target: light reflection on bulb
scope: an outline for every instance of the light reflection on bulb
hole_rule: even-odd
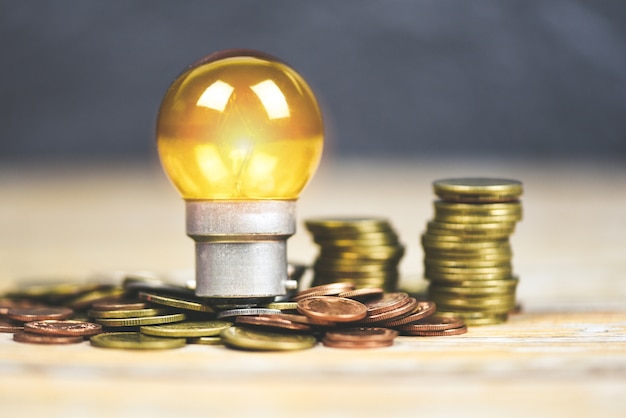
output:
[[[274,296],[285,292],[286,270],[285,239],[295,232],[295,212],[294,203],[318,166],[323,146],[323,125],[320,111],[312,91],[299,74],[278,59],[257,51],[233,50],[213,54],[199,61],[184,72],[173,82],[162,101],[157,122],[157,145],[162,164],[170,179],[187,202],[187,232],[197,242],[196,261],[197,293],[202,296],[221,298],[249,298]]]

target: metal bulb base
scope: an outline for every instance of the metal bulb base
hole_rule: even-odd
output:
[[[228,304],[232,305],[270,301],[277,296],[285,294],[290,286],[287,268],[286,240],[295,233],[296,224],[295,209],[295,201],[268,200],[246,201],[205,201],[187,200],[186,208],[187,234],[196,241],[196,296],[214,299],[215,303]]]

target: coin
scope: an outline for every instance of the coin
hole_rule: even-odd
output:
[[[444,200],[458,202],[505,202],[516,201],[522,193],[522,183],[516,180],[487,178],[451,178],[449,179],[443,179],[433,182],[433,187],[435,194]]]
[[[295,322],[290,318],[282,314],[275,315],[237,316],[236,322],[237,324],[250,325],[278,329],[291,330],[289,331],[307,332],[312,331],[311,326],[301,322]]]
[[[18,321],[26,322],[53,319],[66,319],[71,317],[74,312],[72,309],[64,307],[37,307],[25,308],[13,307],[8,309],[7,318]]]
[[[426,257],[424,260],[424,265],[434,268],[458,268],[465,269],[488,268],[506,268],[511,269],[511,263],[510,259],[504,260],[466,260],[453,258],[443,259],[437,259],[430,257]]]
[[[434,219],[435,221],[441,223],[453,223],[476,224],[495,224],[499,223],[506,224],[510,224],[521,220],[521,215],[517,214],[511,215],[492,215],[488,216],[480,215],[461,215],[436,212]]]
[[[359,301],[364,301],[371,300],[376,298],[380,298],[384,294],[384,290],[380,288],[372,287],[374,288],[365,288],[357,289],[340,293],[336,296],[352,299]]]
[[[366,317],[358,323],[366,324],[381,323],[394,320],[397,320],[406,316],[414,312],[417,306],[417,302],[415,298],[409,297],[404,305],[397,307],[393,309],[376,314],[369,313]]]
[[[379,324],[379,326],[388,327],[394,328],[402,325],[411,324],[416,322],[421,321],[429,317],[436,312],[436,304],[431,301],[417,301],[416,305],[410,313],[404,317],[398,318],[389,319]]]
[[[375,315],[392,310],[396,308],[404,305],[408,302],[409,296],[406,292],[392,292],[390,293],[385,293],[382,297],[366,302],[365,305],[367,309],[367,315]]]
[[[19,289],[8,293],[9,296],[17,298],[26,298],[39,299],[49,301],[56,301],[66,299],[70,297],[79,295],[86,292],[100,288],[102,285],[98,283],[81,283],[68,281],[63,279],[56,281],[51,281],[47,279],[43,282],[32,282],[22,284]]]
[[[82,337],[95,335],[102,332],[102,326],[94,323],[74,320],[44,320],[42,321],[38,321],[28,322],[24,324],[24,329],[26,332],[44,335],[57,336],[78,336]]]
[[[454,316],[461,317],[465,323],[469,326],[478,326],[500,324],[498,323],[506,322],[508,318],[508,313],[501,313],[479,312],[473,311],[469,312],[459,311],[438,311],[438,314],[444,316]]]
[[[203,337],[197,337],[187,338],[187,343],[189,344],[208,345],[220,345],[224,344],[220,336],[207,336]]]
[[[33,307],[42,306],[42,304],[38,302],[26,299],[22,300],[23,299],[0,298],[0,315],[6,315],[10,308],[19,307],[24,307],[28,308]]]
[[[125,293],[124,289],[119,287],[109,286],[107,287],[102,287],[85,293],[75,297],[65,302],[65,305],[75,310],[82,310],[88,308],[95,303],[106,301],[120,297]]]
[[[467,332],[467,325],[463,325],[455,328],[451,328],[443,330],[419,330],[415,329],[411,330],[405,329],[401,330],[402,335],[423,336],[444,336],[459,335],[463,334]]]
[[[99,311],[120,310],[143,309],[148,308],[148,303],[141,301],[137,299],[125,299],[120,298],[94,303],[91,309]]]
[[[231,326],[232,322],[217,320],[212,320],[208,321],[185,321],[160,325],[141,326],[140,332],[147,335],[162,337],[183,337],[187,338],[192,337],[215,336],[220,334],[225,329]]]
[[[28,332],[22,331],[14,334],[13,337],[14,341],[23,343],[40,344],[52,345],[55,344],[72,344],[79,343],[84,341],[83,337],[79,336],[63,336],[41,335]]]
[[[231,309],[222,311],[217,314],[217,319],[232,318],[244,315],[252,315],[275,314],[279,314],[282,312],[278,309],[256,308],[238,308],[236,309]]]
[[[155,337],[143,334],[139,332],[114,332],[110,333],[104,333],[96,335],[90,338],[90,344],[97,347],[106,348],[131,349],[140,350],[163,349],[169,349],[182,347],[187,344],[185,338],[171,338]]]
[[[142,309],[114,310],[93,310],[88,311],[88,315],[92,318],[96,319],[105,318],[117,319],[128,318],[133,318],[146,317],[165,314],[169,312],[169,309],[159,308],[146,308]]]
[[[297,308],[297,302],[295,301],[283,301],[281,302],[274,302],[263,305],[261,307],[268,309],[273,309],[278,310],[282,312],[287,311],[295,311]]]
[[[143,300],[156,304],[192,311],[213,313],[216,310],[211,306],[198,299],[188,295],[180,296],[165,295],[140,291],[137,296]]]
[[[13,333],[24,330],[23,324],[22,322],[10,320],[5,318],[0,318],[0,333]]]
[[[343,230],[365,232],[375,232],[388,230],[389,228],[388,220],[384,218],[366,217],[352,217],[340,218],[326,218],[306,219],[305,224],[306,228],[310,230]]]
[[[398,335],[398,331],[392,330],[388,328],[370,327],[356,327],[352,328],[345,328],[325,332],[323,341],[325,346],[327,343],[331,343],[340,342],[367,343],[376,342],[386,343],[387,342],[392,342]]]
[[[298,301],[305,298],[315,296],[333,296],[346,291],[350,291],[355,289],[355,287],[352,283],[342,282],[334,282],[332,283],[315,286],[305,290],[299,291],[292,299],[297,302]]]
[[[310,318],[317,318],[325,321],[340,322],[350,322],[357,321],[363,318],[367,315],[367,307],[360,302],[350,299],[332,296],[315,296],[298,301],[297,311]]]
[[[434,206],[435,212],[438,213],[481,216],[518,215],[522,215],[522,206],[520,201],[516,201],[504,203],[465,203],[451,202],[440,200],[434,200]]]
[[[443,331],[449,329],[460,328],[465,324],[462,318],[449,316],[432,315],[427,317],[423,318],[416,322],[404,324],[394,327],[403,335],[412,335],[411,332],[418,331],[416,332],[431,331]]]
[[[186,319],[185,313],[175,313],[173,314],[159,315],[155,316],[130,318],[112,319],[107,319],[101,318],[95,319],[95,322],[104,326],[111,327],[127,327],[162,324],[182,321]]]
[[[372,348],[381,348],[391,346],[393,345],[393,341],[337,341],[324,338],[322,342],[324,346],[335,348],[359,349]]]
[[[224,343],[231,347],[247,350],[266,351],[277,351],[300,350],[314,347],[317,341],[314,336],[303,334],[287,334],[247,328],[237,326],[233,326],[225,330],[221,333],[221,337]]]

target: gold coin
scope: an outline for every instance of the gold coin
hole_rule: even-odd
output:
[[[479,280],[500,280],[509,278],[512,276],[510,272],[505,271],[496,273],[481,273],[481,274],[469,272],[463,272],[462,270],[458,273],[453,273],[425,270],[424,276],[427,280],[436,281],[440,280],[443,281],[456,281]]]
[[[96,335],[90,338],[91,345],[98,347],[107,348],[134,349],[143,350],[148,349],[165,349],[178,348],[186,345],[186,340],[183,338],[164,338],[145,335],[138,332],[116,332],[112,333],[104,333]]]
[[[344,248],[354,248],[367,247],[386,246],[397,245],[399,242],[397,236],[386,236],[375,239],[371,239],[366,237],[357,239],[348,239],[336,238],[331,240],[327,239],[315,239],[314,242],[321,246],[329,248],[333,248],[338,251]]]
[[[93,320],[97,323],[109,327],[126,327],[161,324],[176,322],[182,321],[186,319],[185,314],[181,313],[174,313],[176,314],[171,314],[147,317],[114,319],[104,319],[102,318]]]
[[[448,267],[431,265],[425,266],[425,272],[439,274],[443,274],[464,275],[468,276],[475,275],[487,275],[491,274],[496,275],[505,275],[507,278],[512,272],[512,268],[510,264],[496,267],[477,267],[473,268],[457,267]]]
[[[472,312],[441,311],[437,310],[437,314],[446,317],[461,317],[465,323],[469,326],[473,326],[492,325],[502,323],[507,321],[508,317],[508,313],[494,313]]]
[[[325,272],[336,273],[381,273],[397,271],[397,264],[373,264],[365,263],[348,265],[336,264],[331,264],[326,262],[320,263],[319,260],[313,265],[313,271],[321,273]]]
[[[187,343],[189,344],[208,345],[222,345],[223,343],[222,338],[219,336],[208,336],[204,337],[197,337],[187,338]]]
[[[430,236],[445,236],[452,237],[456,236],[465,240],[492,240],[506,238],[513,234],[515,230],[514,223],[479,224],[455,223],[444,223],[429,221],[426,232]],[[447,238],[449,241],[453,238]]]
[[[50,283],[49,282],[41,283],[24,283],[17,289],[6,294],[7,297],[18,298],[40,298],[49,300],[52,299],[60,299],[79,295],[84,293],[102,288],[104,286],[98,283],[78,283],[62,281],[58,281]]]
[[[223,330],[231,326],[232,322],[217,320],[212,320],[210,321],[186,321],[168,324],[143,326],[140,328],[140,332],[144,334],[161,337],[183,337],[187,338],[192,337],[199,337],[219,335]]]
[[[391,230],[388,220],[384,218],[358,218],[321,218],[305,220],[305,225],[308,230],[312,232],[333,230],[350,232],[354,231],[367,232],[372,232],[387,231]]]
[[[157,304],[186,310],[211,313],[215,312],[214,308],[200,300],[196,300],[190,296],[182,297],[168,296],[145,292],[139,292],[138,297],[141,299]]]
[[[460,297],[467,296],[471,297],[480,296],[505,296],[509,295],[515,297],[515,285],[508,287],[493,287],[495,286],[488,287],[484,286],[480,287],[463,287],[457,286],[453,287],[449,286],[443,286],[432,284],[428,287],[428,294],[434,297]]]
[[[436,234],[424,233],[421,238],[422,246],[427,249],[453,250],[458,251],[494,251],[498,249],[510,249],[510,245],[508,237],[498,237],[494,238],[488,237],[467,237],[454,234],[446,234],[438,235]]]
[[[142,309],[122,310],[90,310],[87,314],[92,318],[98,319],[102,318],[111,319],[134,318],[153,316],[165,314],[169,312],[167,309],[159,308],[146,308]]]
[[[502,260],[479,260],[457,259],[436,259],[428,257],[424,257],[424,265],[428,267],[432,267],[436,268],[440,267],[444,268],[448,267],[455,268],[471,269],[480,268],[511,268],[511,263],[510,259]]]
[[[315,260],[314,265],[327,266],[330,268],[346,269],[357,268],[364,266],[375,268],[382,270],[386,268],[397,267],[397,260],[367,260],[369,261],[338,258],[331,258],[327,257],[325,258],[319,257]]]
[[[425,258],[434,262],[448,260],[448,261],[455,260],[459,262],[468,261],[511,262],[512,256],[512,252],[508,249],[501,250],[496,248],[494,251],[486,251],[482,252],[478,251],[465,251],[443,250],[435,250],[424,248]]]
[[[453,178],[449,179],[443,179],[433,182],[433,187],[435,194],[444,200],[463,202],[504,202],[517,200],[522,193],[522,184],[520,181],[508,179],[482,178]]]
[[[289,334],[264,331],[234,326],[225,330],[221,333],[221,337],[224,343],[229,346],[245,350],[266,351],[277,351],[300,350],[314,347],[317,341],[315,337],[311,335],[297,334]]]
[[[286,311],[295,310],[297,309],[297,302],[295,301],[284,301],[280,302],[274,302],[263,305],[261,307],[268,309],[274,309],[282,311]]]
[[[465,280],[453,281],[437,280],[431,281],[431,285],[450,287],[469,287],[473,288],[478,287],[513,287],[517,285],[519,281],[518,277],[513,276],[505,279],[491,280],[473,280],[469,279]]]
[[[471,298],[447,298],[431,295],[429,295],[429,299],[433,300],[439,309],[445,310],[453,310],[457,312],[469,311],[490,312],[497,313],[504,312],[508,312],[515,307],[515,299],[513,296],[505,299],[500,296],[496,298],[490,298],[480,299],[475,297]]]
[[[482,203],[478,204],[474,203],[462,203],[450,202],[439,200],[433,201],[435,213],[457,215],[486,216],[495,216],[522,215],[522,206],[520,201],[504,203]]]
[[[125,293],[125,289],[118,287],[108,287],[87,292],[69,300],[64,303],[67,306],[77,310],[88,308],[93,304],[102,301],[121,296]]]
[[[514,223],[521,220],[521,215],[493,215],[489,216],[473,215],[462,215],[437,212],[434,218],[436,222],[446,223],[467,224],[507,224]]]

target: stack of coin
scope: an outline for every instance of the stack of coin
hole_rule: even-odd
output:
[[[509,312],[515,308],[515,293],[518,280],[513,274],[511,249],[509,238],[514,231],[516,222],[522,218],[522,208],[519,199],[522,193],[522,184],[515,180],[479,178],[441,179],[433,183],[435,194],[441,199],[434,202],[435,215],[433,220],[429,222],[421,240],[424,251],[424,277],[430,281],[428,289],[429,298],[436,302],[439,311],[461,316],[470,325],[494,324],[507,321]]]
[[[397,235],[388,220],[380,218],[322,218],[305,220],[305,226],[312,233],[314,242],[319,245],[320,251],[313,267],[314,271],[313,286],[336,282],[348,282],[354,284],[356,288],[373,287],[381,288],[387,291],[393,291],[397,288],[399,276],[398,271],[398,265],[404,253],[404,248],[400,243]]]

